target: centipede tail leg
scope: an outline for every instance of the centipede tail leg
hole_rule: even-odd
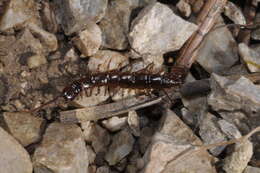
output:
[[[97,90],[97,91],[95,95],[96,95],[96,96],[100,94],[100,87],[98,85]]]

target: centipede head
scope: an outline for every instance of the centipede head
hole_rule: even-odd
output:
[[[173,80],[170,82],[175,83],[173,82],[177,83],[176,82],[181,84],[185,82],[184,81],[188,73],[188,69],[186,67],[176,66],[172,68],[170,73],[168,74],[170,79]]]
[[[82,91],[82,87],[80,83],[81,82],[76,81],[74,82],[70,85],[67,87],[63,89],[62,95],[66,101],[70,101],[74,100],[77,95]]]

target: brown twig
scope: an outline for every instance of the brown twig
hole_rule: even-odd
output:
[[[254,24],[254,20],[256,13],[257,5],[257,1],[253,0],[247,0],[246,3],[244,10],[244,14],[246,19],[247,25],[252,25]],[[250,40],[251,30],[240,30],[238,37],[238,42],[243,42],[248,45]]]
[[[215,23],[217,17],[218,17],[227,1],[228,0],[208,0],[204,6],[197,19],[196,23],[197,23],[199,27],[196,33],[193,34],[184,46],[181,51],[179,58],[177,62],[177,65],[184,66],[188,68],[190,68],[193,63],[196,59],[197,55],[197,49],[203,40],[206,34],[211,30]]]

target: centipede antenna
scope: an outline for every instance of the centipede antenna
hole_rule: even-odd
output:
[[[56,101],[61,97],[63,96],[60,95],[51,100],[41,105],[40,106],[33,109],[28,112],[33,113],[34,113],[38,111],[44,107]]]

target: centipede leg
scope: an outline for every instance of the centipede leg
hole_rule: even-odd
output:
[[[95,95],[96,95],[96,96],[100,94],[100,87],[97,87],[97,91]]]

